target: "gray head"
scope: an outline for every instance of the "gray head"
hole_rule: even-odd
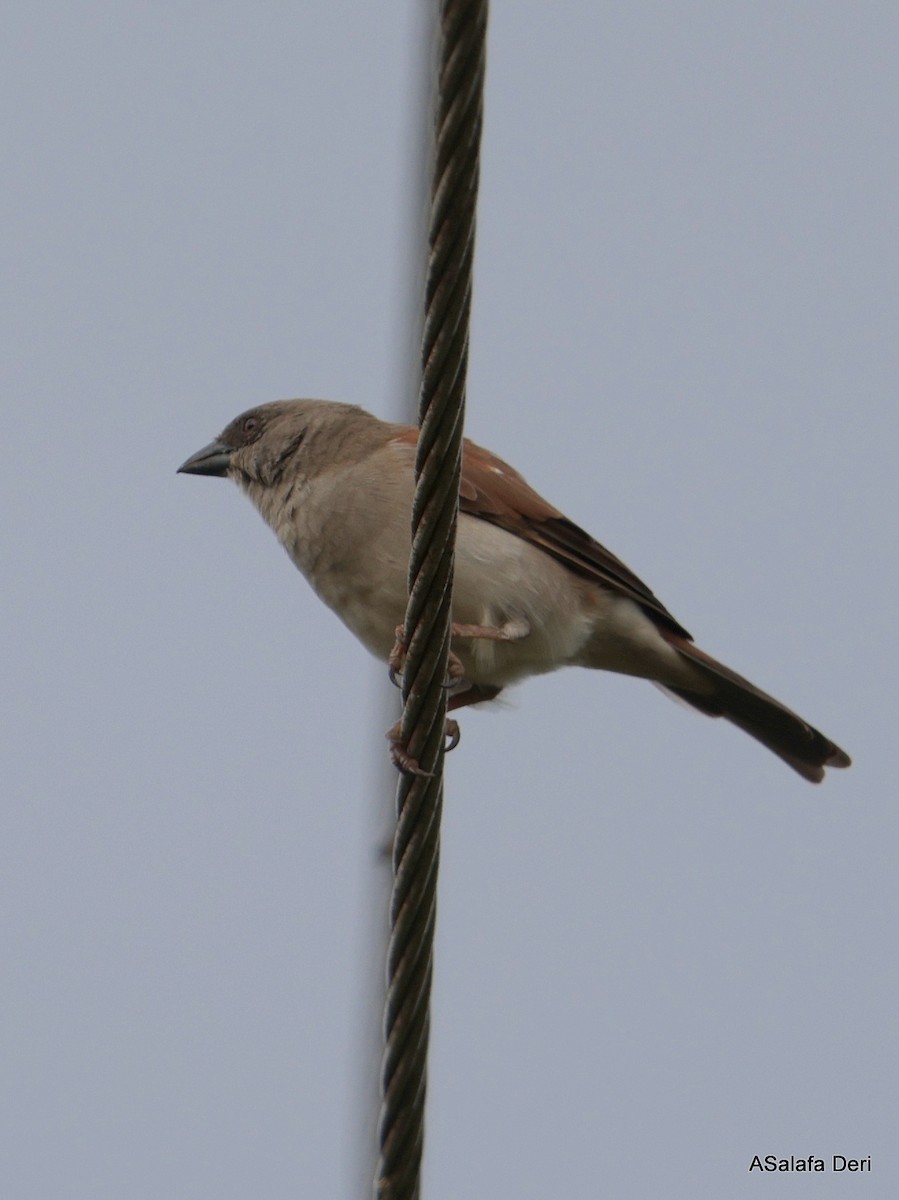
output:
[[[181,473],[229,477],[246,489],[256,484],[266,488],[277,484],[286,473],[292,476],[308,476],[325,463],[335,463],[346,457],[358,457],[360,441],[376,438],[382,422],[358,407],[322,400],[288,400],[268,403],[248,410],[233,420],[218,438],[186,460],[177,470]]]

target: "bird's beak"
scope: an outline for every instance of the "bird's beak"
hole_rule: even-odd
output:
[[[227,444],[220,440],[215,440],[187,459],[178,469],[178,473],[184,473],[222,477],[226,476],[230,465],[232,450]]]

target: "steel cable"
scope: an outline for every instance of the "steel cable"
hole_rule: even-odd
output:
[[[429,227],[429,256],[425,296],[419,436],[409,572],[409,600],[404,626],[403,714],[400,734],[404,745],[426,775],[401,774],[398,786],[386,1010],[379,1164],[375,1190],[379,1200],[418,1200],[424,1132],[424,1112],[443,773],[454,544],[460,480],[485,61],[487,0],[442,0],[440,12],[441,40],[435,121],[435,152]]]

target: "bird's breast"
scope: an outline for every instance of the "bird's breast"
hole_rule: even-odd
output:
[[[388,495],[383,479],[334,470],[295,488],[287,503],[275,506],[270,523],[288,554],[322,600],[372,653],[385,660],[393,646],[396,626],[402,622],[406,604],[411,511],[411,480],[408,498]]]

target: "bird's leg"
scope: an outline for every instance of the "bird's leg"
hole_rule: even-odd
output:
[[[511,642],[522,640],[530,634],[530,625],[522,619],[505,621],[500,627],[452,622],[450,635],[454,638],[477,639]],[[402,772],[429,778],[429,773],[422,770],[417,761],[409,752],[401,735],[402,722],[398,721],[386,734],[393,763]],[[501,689],[471,685],[448,697],[447,711],[495,698]],[[403,626],[397,626],[395,633],[395,643],[388,657],[389,676],[392,683],[399,688],[408,650]],[[464,679],[464,667],[458,655],[450,649],[447,668],[447,678],[444,686],[448,689],[456,688]],[[450,740],[445,752],[455,749],[460,739],[459,722],[447,717],[444,735]]]
[[[530,625],[523,618],[511,619],[498,626],[485,626],[481,625],[453,623],[451,627],[451,636],[455,638],[466,638],[514,642],[522,640],[530,634]]]
[[[516,642],[522,640],[530,634],[530,625],[522,618],[509,620],[498,626],[456,623],[451,623],[451,638],[457,638]],[[400,679],[402,675],[408,648],[406,642],[404,625],[396,626],[394,645],[388,657],[389,677],[394,686],[400,687]],[[447,687],[452,689],[464,676],[464,669],[461,661],[456,653],[450,650],[447,672]]]

